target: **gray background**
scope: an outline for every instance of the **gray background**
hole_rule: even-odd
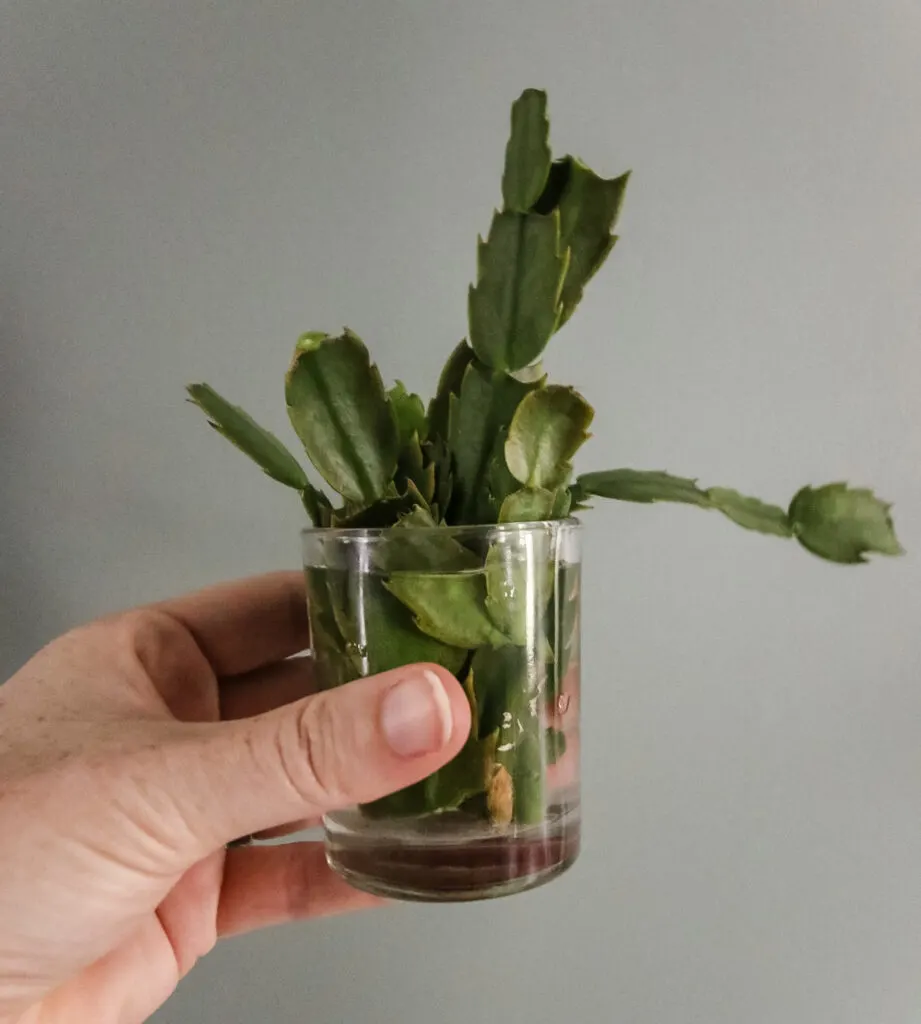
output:
[[[94,614],[219,579],[297,563],[298,506],[214,436],[184,401],[184,382],[205,378],[288,438],[280,381],[298,333],[348,324],[371,344],[385,374],[427,391],[463,329],[476,232],[487,228],[498,185],[510,101],[528,84],[549,89],[554,143],[610,174],[633,168],[620,245],[548,358],[553,374],[582,388],[599,412],[581,468],[622,464],[673,469],[783,502],[803,483],[842,479],[871,484],[893,502],[909,558],[847,571],[689,508],[603,506],[587,517],[585,854],[570,876],[528,897],[455,909],[412,907],[232,940],[188,979],[157,1021],[428,1022],[610,1020],[623,1024],[910,1024],[921,1007],[921,354],[921,73],[921,9],[916,0],[502,3],[3,0],[0,30],[2,239],[1,669],[11,670],[46,638]]]

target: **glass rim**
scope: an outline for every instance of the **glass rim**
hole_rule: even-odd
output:
[[[302,540],[322,538],[346,541],[373,541],[405,534],[416,536],[508,536],[550,530],[558,532],[565,529],[579,531],[583,526],[582,521],[573,515],[562,519],[551,519],[509,523],[414,526],[406,530],[395,526],[377,527],[306,527],[299,530]]]

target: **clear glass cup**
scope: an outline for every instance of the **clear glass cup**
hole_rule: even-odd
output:
[[[482,899],[524,891],[557,877],[577,859],[580,840],[579,718],[581,525],[571,520],[487,526],[304,530],[302,544],[315,669],[321,689],[338,686],[360,677],[419,662],[441,664],[461,681],[471,705],[473,725],[465,747],[450,763],[421,782],[381,800],[328,815],[324,821],[328,861],[354,886],[389,897],[440,902]]]

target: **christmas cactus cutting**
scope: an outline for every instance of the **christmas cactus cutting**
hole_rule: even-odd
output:
[[[187,392],[215,429],[300,499],[310,521],[303,546],[315,673],[324,688],[406,664],[433,661],[458,676],[467,694],[474,721],[466,745],[452,762],[415,786],[374,803],[329,817],[326,826],[330,863],[355,884],[390,896],[441,901],[484,898],[528,889],[557,875],[574,861],[579,847],[580,528],[575,515],[597,499],[644,503],[676,502],[721,515],[736,526],[798,544],[813,556],[846,566],[901,553],[888,506],[868,489],[837,482],[802,487],[784,507],[659,470],[624,467],[577,472],[573,465],[590,436],[593,408],[574,388],[549,381],[540,361],[547,345],[575,313],[582,295],[611,255],[630,174],[605,178],[574,156],[552,157],[545,93],[528,89],[514,103],[501,183],[502,204],[478,243],[476,281],[469,287],[467,336],[449,353],[435,393],[427,403],[399,382],[387,388],[363,340],[354,331],[305,333],[297,342],[283,384],[288,417],[318,483],[286,445],[207,384],[191,384]]]

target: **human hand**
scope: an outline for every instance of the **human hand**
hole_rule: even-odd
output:
[[[374,899],[348,887],[326,865],[321,843],[224,848],[238,836],[303,828],[329,810],[379,798],[425,777],[458,753],[470,729],[469,705],[459,683],[437,666],[412,666],[311,696],[310,660],[293,656],[309,646],[303,580],[299,573],[279,573],[225,585],[92,623],[54,640],[0,688],[0,1024],[131,1023],[143,1021],[168,998],[180,978],[223,936],[280,922],[373,905]]]

